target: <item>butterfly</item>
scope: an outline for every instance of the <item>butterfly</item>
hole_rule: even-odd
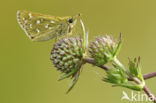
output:
[[[18,22],[23,30],[24,30],[28,37],[33,41],[46,41],[53,38],[57,38],[64,35],[71,34],[72,32],[73,27],[75,26],[77,21],[80,16],[80,14],[79,14],[75,16],[67,16],[63,17],[55,16],[46,15],[23,10],[19,10],[17,13],[17,18]]]

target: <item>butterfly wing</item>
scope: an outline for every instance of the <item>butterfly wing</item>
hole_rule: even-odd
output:
[[[35,13],[27,11],[18,11],[17,16],[18,21],[20,25],[23,29],[29,38],[33,40],[34,41],[43,41],[48,40],[55,37],[62,35],[67,34],[69,30],[68,30],[69,28],[68,19],[72,17],[69,16],[65,17],[58,17],[46,15],[41,14],[37,13]]]

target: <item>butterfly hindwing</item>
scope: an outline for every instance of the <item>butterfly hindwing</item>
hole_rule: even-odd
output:
[[[46,15],[35,13],[27,11],[18,11],[17,17],[18,19],[18,21],[20,25],[24,30],[31,40],[32,39],[34,41],[43,41],[48,40],[54,37],[66,34],[68,33],[69,26],[68,19],[72,17],[68,16],[66,17],[58,17]]]

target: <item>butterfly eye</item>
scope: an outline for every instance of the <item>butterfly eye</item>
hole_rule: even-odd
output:
[[[71,17],[68,21],[69,23],[73,23],[73,19]]]

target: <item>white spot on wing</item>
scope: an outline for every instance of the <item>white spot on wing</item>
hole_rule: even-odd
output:
[[[32,18],[32,14],[30,13],[28,14],[30,19]]]
[[[38,33],[41,31],[37,28],[36,31]]]
[[[36,24],[40,24],[40,20],[38,20],[37,19]]]
[[[21,21],[20,14],[21,16],[21,11],[17,11],[17,20],[21,28],[24,29],[24,26]]]
[[[23,29],[28,37],[31,39],[32,37],[31,36],[27,31],[27,27],[24,27]]]
[[[30,28],[32,28],[32,24],[30,24]]]
[[[45,28],[48,28],[49,26],[49,24],[47,24],[46,23]]]
[[[51,24],[55,23],[52,19],[50,22],[51,23],[53,23]]]
[[[25,23],[29,22],[27,21],[29,20],[24,20]]]
[[[25,20],[24,16],[23,19],[24,20]]]
[[[20,16],[21,12],[22,11],[18,11],[17,13],[17,17],[18,23],[19,23],[21,27],[29,38],[31,39],[32,37],[31,36],[27,31],[26,25],[25,27],[21,22]],[[26,20],[22,20],[26,23],[28,21]],[[23,19],[23,18],[22,17],[22,19]]]

